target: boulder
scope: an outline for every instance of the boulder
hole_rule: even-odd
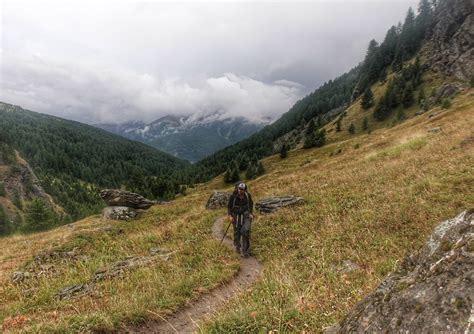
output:
[[[472,13],[472,0],[439,0],[434,13],[433,22],[433,27],[431,39],[431,49],[428,56],[429,62],[431,69],[449,76],[453,76],[462,80],[469,81],[471,76],[474,71],[474,49],[472,46],[474,43],[474,16]]]
[[[155,202],[147,199],[142,196],[138,194],[126,191],[114,189],[105,189],[100,192],[100,197],[110,206],[121,206],[128,207],[136,209],[147,209],[156,203]]]
[[[206,205],[206,209],[216,209],[220,208],[227,207],[229,199],[232,194],[233,193],[225,192],[213,191],[208,200]]]
[[[114,263],[109,266],[100,268],[95,271],[94,275],[93,280],[96,281],[107,279],[118,276],[122,276],[126,272],[137,268],[146,266],[152,262],[154,258],[146,256],[140,257],[142,256],[127,256],[124,260],[118,261]]]
[[[442,101],[443,99],[452,97],[456,94],[461,90],[463,89],[462,85],[461,85],[457,83],[448,83],[439,87],[436,92],[436,101]]]
[[[92,289],[91,285],[87,284],[80,284],[76,285],[70,286],[60,289],[55,296],[61,300],[66,300],[79,297],[87,294],[91,292],[93,290]]]
[[[261,213],[271,213],[283,207],[304,203],[304,199],[302,197],[298,197],[291,195],[287,196],[279,197],[272,197],[263,199],[256,203],[256,209]]]
[[[102,212],[102,216],[104,219],[121,220],[130,220],[137,217],[138,215],[138,211],[132,208],[124,206],[108,206],[110,207],[105,207]]]
[[[473,333],[474,327],[471,310],[474,299],[473,279],[474,275],[474,208],[460,214],[456,217],[446,221],[437,227],[427,243],[417,254],[407,257],[402,263],[399,269],[386,277],[374,292],[369,295],[360,303],[339,323],[328,329],[325,333],[364,333],[368,332],[381,333],[391,332],[404,333]]]

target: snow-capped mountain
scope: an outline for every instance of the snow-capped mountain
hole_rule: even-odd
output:
[[[210,114],[198,113],[186,116],[180,116],[168,115],[158,119],[150,123],[146,123],[137,121],[119,124],[98,124],[94,126],[130,139],[142,142],[180,158],[195,162],[223,148],[239,141],[251,135],[270,123],[271,120],[255,121],[240,117],[224,118],[221,112],[215,112]]]

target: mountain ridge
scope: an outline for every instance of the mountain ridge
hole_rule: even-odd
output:
[[[170,115],[166,115],[148,123],[136,121],[118,124],[112,124],[108,123],[96,124],[94,126],[119,135],[132,140],[136,140],[166,152],[174,156],[193,162],[200,160],[220,149],[246,138],[259,130],[269,123],[269,120],[263,121],[253,121],[244,117],[226,117],[222,111],[216,111],[212,113],[197,113],[184,116]]]

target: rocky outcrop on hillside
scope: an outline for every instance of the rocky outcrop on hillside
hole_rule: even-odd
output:
[[[147,209],[156,203],[153,201],[149,200],[138,194],[126,191],[115,189],[105,189],[100,192],[100,197],[110,206],[120,206],[132,208],[137,209]]]
[[[8,171],[3,176],[3,183],[7,197],[12,198],[15,196],[19,196],[25,200],[30,200],[36,197],[40,197],[47,203],[53,207],[50,197],[47,195],[29,164],[16,153],[16,161],[10,165]]]
[[[304,203],[304,199],[302,197],[298,197],[290,195],[291,196],[273,197],[263,199],[256,203],[256,209],[261,213],[271,213],[281,208],[298,204]]]
[[[206,209],[215,209],[227,207],[229,199],[232,193],[226,192],[213,191],[213,192],[210,196],[206,204]]]
[[[457,78],[463,80],[469,80],[474,73],[474,18],[472,12],[474,5],[472,0],[439,0],[434,15],[434,26],[431,40],[433,45],[429,58],[430,64],[432,69]]]
[[[102,212],[102,217],[106,219],[119,220],[130,220],[137,217],[141,211],[149,208],[157,202],[149,200],[138,194],[126,191],[114,189],[105,189],[100,192],[100,196],[109,206],[104,208]]]
[[[456,217],[446,221],[437,227],[427,243],[417,254],[406,258],[397,271],[391,274],[380,284],[378,288],[353,309],[341,323],[328,329],[326,333],[423,333],[474,333],[474,326],[472,312],[474,297],[474,208],[462,213]]]

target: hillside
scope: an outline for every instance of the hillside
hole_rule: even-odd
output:
[[[406,118],[406,109],[424,100],[424,108],[428,110],[431,106],[446,103],[444,94],[430,91],[421,84],[426,73],[439,73],[438,82],[429,84],[430,88],[439,89],[441,82],[455,79],[468,82],[473,80],[474,65],[472,21],[472,2],[468,0],[439,1],[434,4],[427,0],[423,0],[419,3],[417,15],[410,7],[403,22],[390,28],[381,43],[370,40],[365,59],[356,67],[347,73],[326,83],[298,102],[278,120],[247,139],[205,158],[194,166],[194,173],[201,182],[224,172],[232,160],[241,161],[255,156],[259,159],[277,153],[284,144],[294,148],[304,140],[302,134],[313,121],[316,132],[338,116],[344,117],[344,111],[358,99],[368,97],[370,88],[383,92],[375,99],[368,100],[373,107],[366,115],[373,128],[387,126],[387,118],[392,118],[395,113],[399,120]],[[307,142],[312,146],[312,139]]]
[[[166,116],[147,124],[138,122],[119,124],[98,124],[95,126],[130,139],[142,142],[179,158],[195,162],[225,147],[240,141],[248,137],[262,128],[265,124],[251,121],[242,117],[221,119],[221,113],[218,112],[207,115],[194,114],[189,116],[178,117],[171,115]]]
[[[169,326],[168,318],[194,301],[212,297],[210,292],[234,280],[243,262],[238,256],[213,236],[213,224],[226,214],[225,209],[205,210],[206,201],[213,190],[231,191],[219,171],[237,157],[258,154],[266,174],[251,180],[246,180],[255,202],[271,196],[294,195],[304,198],[304,204],[280,210],[271,214],[257,214],[252,226],[251,254],[261,263],[262,270],[257,281],[224,300],[224,307],[213,309],[209,317],[194,319],[201,333],[279,333],[300,332],[319,333],[345,318],[368,295],[392,272],[399,274],[406,269],[402,259],[422,248],[436,225],[474,206],[474,83],[472,79],[472,58],[464,57],[472,52],[465,44],[472,19],[468,0],[455,0],[459,6],[448,7],[449,2],[440,0],[427,25],[431,37],[422,36],[405,45],[388,66],[369,71],[387,49],[372,43],[366,61],[349,73],[328,83],[300,102],[276,124],[186,170],[183,177],[214,178],[187,190],[172,201],[155,205],[134,221],[114,221],[95,216],[45,232],[0,238],[0,320],[3,332],[92,332],[125,331],[156,323]],[[472,300],[462,298],[439,301],[445,310],[455,307],[472,325]],[[304,145],[316,133],[324,133],[324,145]],[[286,158],[274,154],[282,143],[292,143]],[[458,53],[440,60],[438,49]],[[362,101],[370,89],[373,102],[364,107]],[[470,237],[465,256],[472,260],[472,241]],[[412,16],[409,11],[405,30],[413,26]],[[413,36],[399,28],[397,38]],[[395,289],[403,290],[410,284],[402,281]],[[422,305],[410,310],[415,315],[422,311]],[[453,244],[444,244],[443,251],[450,252]],[[351,328],[360,328],[350,320]]]
[[[38,177],[43,188],[75,220],[97,212],[103,205],[98,195],[98,189],[106,187],[118,188],[123,187],[141,192],[152,198],[173,197],[179,190],[180,179],[179,172],[188,166],[187,162],[175,158],[143,144],[131,141],[84,124],[25,110],[17,106],[0,103],[0,133],[5,136],[31,166]]]
[[[8,234],[18,230],[28,231],[32,231],[42,228],[41,223],[54,224],[61,224],[69,221],[63,209],[55,203],[51,197],[44,190],[29,164],[13,149],[11,145],[0,139],[0,235]],[[47,221],[41,222],[34,221],[33,216],[39,214],[44,214]]]
[[[332,143],[322,148],[289,151],[289,157],[283,160],[276,156],[263,160],[267,174],[249,183],[251,192],[257,200],[272,195],[296,194],[305,198],[306,204],[296,208],[283,210],[271,215],[259,215],[254,223],[252,251],[262,261],[264,269],[262,278],[244,296],[229,301],[228,306],[206,325],[204,332],[255,331],[262,328],[284,331],[318,331],[339,319],[389,272],[406,253],[420,247],[435,225],[473,205],[474,166],[472,88],[457,96],[449,109],[436,108],[389,128],[378,129],[369,134],[357,134],[345,140]],[[5,307],[0,312],[4,330],[16,332],[20,329],[31,331],[105,329],[119,328],[121,322],[140,322],[146,319],[159,319],[186,302],[231,278],[238,266],[237,256],[212,238],[210,228],[215,218],[223,214],[223,210],[205,211],[204,205],[211,190],[225,188],[219,177],[209,183],[198,187],[187,195],[168,204],[152,207],[146,215],[133,223],[105,221],[95,216],[66,227],[39,234],[2,239],[0,300]],[[145,256],[152,247],[173,253],[168,260],[161,260],[108,280],[96,282],[92,292],[69,300],[59,300],[55,295],[60,288],[89,281],[97,269],[132,255]],[[9,274],[15,271],[53,265],[53,270],[19,284],[10,283]],[[56,257],[42,257],[40,262],[32,261],[37,254],[55,253]],[[18,252],[24,243],[30,245],[27,252]],[[356,268],[345,272],[347,262]],[[440,132],[429,131],[440,127]]]

